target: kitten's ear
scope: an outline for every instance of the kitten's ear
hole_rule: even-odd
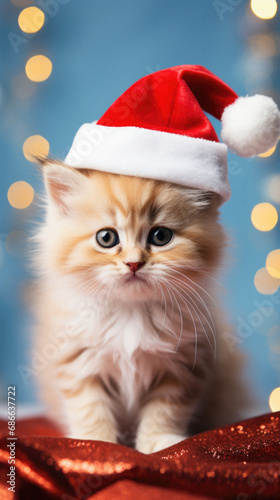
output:
[[[49,200],[58,210],[61,214],[68,215],[71,211],[71,197],[76,194],[82,191],[85,179],[83,173],[62,163],[47,159],[39,160],[39,163],[42,168],[45,186]]]
[[[202,210],[216,209],[220,204],[220,200],[219,195],[213,192],[203,191],[198,191],[197,194],[198,192],[197,200],[199,208]]]

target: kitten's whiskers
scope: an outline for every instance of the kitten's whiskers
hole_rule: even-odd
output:
[[[179,291],[177,286],[173,283],[173,285],[175,288],[178,294],[188,309],[190,313],[196,329],[196,325],[193,318],[193,317],[189,309],[188,305],[193,308],[193,309],[200,324],[204,332],[212,351],[214,355],[215,358],[216,356],[216,340],[214,332],[212,328],[207,319],[203,314],[200,309],[194,301],[193,300],[191,304],[188,299],[192,299],[186,294],[187,293],[181,290]],[[208,335],[205,327],[201,319],[201,315],[203,317],[207,323],[213,336],[214,343],[214,347],[213,347]],[[180,292],[184,293],[188,298],[184,297]],[[197,329],[196,331],[196,337],[197,335]]]
[[[173,292],[172,287],[170,287],[170,283],[165,282],[161,279],[159,278],[161,281],[166,287],[167,288],[169,288],[171,293],[172,294],[177,305],[178,310],[180,317],[180,332],[178,341],[174,353],[176,353],[178,349],[182,337],[183,329],[183,317],[181,309],[179,304],[174,293]]]
[[[184,281],[169,273],[166,272],[168,271],[164,271],[164,275],[165,274],[170,277],[174,280],[179,284],[179,283],[183,285],[192,291],[196,297],[204,307],[207,312],[208,313],[211,320],[212,325],[214,328],[214,323],[208,307],[205,302],[202,298],[200,294],[190,285]],[[184,274],[180,273],[187,279],[188,279],[188,277],[183,275]],[[209,294],[207,294],[210,298],[211,298]]]

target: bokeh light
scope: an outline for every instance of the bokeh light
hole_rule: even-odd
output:
[[[23,8],[26,7],[30,6],[33,2],[35,0],[11,0],[12,2],[15,6]]]
[[[9,202],[12,207],[19,209],[24,209],[28,207],[32,203],[34,196],[34,191],[31,185],[24,181],[17,181],[11,185],[8,191],[7,197]]]
[[[0,267],[3,266],[4,262],[4,250],[2,241],[0,239]]]
[[[266,267],[269,273],[272,277],[280,279],[280,249],[278,249],[271,251],[268,255],[266,261]]]
[[[271,392],[269,399],[269,405],[272,411],[273,412],[280,411],[280,387],[276,388]]]
[[[260,203],[253,208],[251,215],[251,221],[255,228],[261,231],[269,231],[273,229],[277,223],[278,219],[278,214],[276,208],[272,204],[268,203]]]
[[[21,11],[18,18],[18,23],[21,30],[26,33],[36,33],[41,29],[44,24],[45,18],[44,12],[40,9],[36,7],[32,6],[33,7],[28,7]]]
[[[251,0],[251,8],[254,14],[258,17],[262,19],[270,19],[274,17],[277,11],[277,1],[275,0]]]
[[[25,73],[19,73],[13,78],[11,86],[12,86],[12,90],[15,96],[21,99],[27,99],[31,97],[35,92],[37,88],[37,87],[36,83],[28,79]]]
[[[16,230],[11,232],[7,235],[5,242],[5,246],[8,253],[13,256],[19,258],[23,257],[26,254],[27,250],[27,243],[28,239],[27,235],[24,231],[20,230]]]
[[[269,34],[257,34],[249,37],[248,42],[251,52],[257,57],[264,57],[269,58],[275,56],[277,53],[277,41],[276,37]]]
[[[26,74],[29,79],[36,82],[41,82],[46,80],[50,75],[52,71],[52,63],[49,58],[43,55],[37,55],[30,58],[27,62],[25,68]]]
[[[255,287],[259,293],[266,295],[269,295],[275,293],[278,289],[280,285],[280,279],[276,278],[272,276],[271,275],[266,268],[260,268],[256,273],[254,279],[254,283]]]
[[[277,203],[280,203],[280,174],[278,174],[271,176],[268,180],[267,184],[267,188],[266,190],[268,195],[272,200],[273,201]]]
[[[258,89],[262,86],[268,87],[266,86],[269,85],[270,78],[273,73],[273,68],[274,68],[272,60],[269,58],[262,58],[252,55],[245,57],[243,62],[244,66],[244,71],[246,71],[246,87],[250,88],[253,84]]]
[[[274,153],[276,149],[276,145],[274,146],[264,153],[257,155],[260,157],[261,157],[265,158],[270,156]]]
[[[32,162],[34,161],[34,157],[38,157],[43,158],[47,157],[49,152],[49,143],[45,138],[40,135],[34,135],[29,137],[25,140],[25,141],[23,145],[23,153],[25,157],[27,160]]]
[[[0,108],[2,107],[5,101],[5,92],[3,87],[4,86],[0,84]]]
[[[279,318],[277,322],[273,327],[268,330],[267,334],[267,338],[270,351],[280,356],[280,329]],[[279,371],[280,369],[280,362],[279,364]]]

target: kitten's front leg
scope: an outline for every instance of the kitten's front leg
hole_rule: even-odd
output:
[[[164,449],[177,443],[187,438],[186,431],[188,421],[191,413],[191,409],[189,405],[173,398],[170,396],[157,396],[150,400],[142,409],[140,423],[137,434],[136,443],[136,449],[146,454],[155,452]]]
[[[98,440],[117,443],[117,430],[115,420],[107,398],[109,398],[98,378],[92,377],[87,379],[77,382],[69,389],[69,382],[67,388],[62,390],[64,397],[64,406],[69,429],[69,437],[80,439],[85,439]]]

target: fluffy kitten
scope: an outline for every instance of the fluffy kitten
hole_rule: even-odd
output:
[[[217,195],[158,181],[74,168],[49,160],[43,166],[47,196],[46,219],[38,235],[37,263],[40,275],[35,308],[37,317],[36,351],[47,360],[46,367],[39,374],[42,396],[48,402],[51,414],[60,421],[68,435],[74,438],[100,440],[133,444],[143,453],[151,453],[181,441],[192,432],[221,425],[237,419],[242,390],[238,382],[239,354],[231,353],[224,343],[225,327],[222,323],[221,312],[215,303],[214,274],[220,261],[225,238],[218,220]]]

